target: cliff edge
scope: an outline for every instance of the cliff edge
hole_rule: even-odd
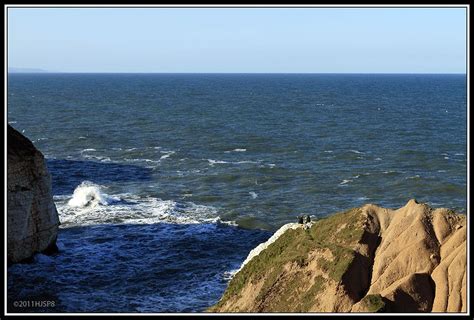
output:
[[[411,199],[405,206],[397,210],[386,209],[371,204],[333,215],[317,221],[308,229],[292,224],[276,239],[257,254],[249,255],[245,264],[233,277],[220,301],[207,311],[212,312],[465,312],[467,307],[466,294],[466,254],[467,250],[466,229],[466,217],[447,209],[435,209]]]
[[[52,196],[51,177],[47,169],[43,154],[36,149],[30,140],[29,140],[9,125],[7,131],[7,247],[8,264],[30,259],[36,252],[53,252],[57,249],[56,242],[59,220],[57,211]]]

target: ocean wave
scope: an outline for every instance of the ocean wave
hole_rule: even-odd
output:
[[[227,164],[230,162],[219,160],[207,159],[207,160],[211,166],[215,165],[216,164]]]
[[[84,156],[83,154],[83,158],[88,159],[99,160],[101,162],[111,162],[112,160],[108,157],[104,156],[90,155],[85,154]]]
[[[192,202],[178,202],[171,200],[164,200],[153,197],[142,197],[128,193],[113,195],[109,195],[104,192],[105,186],[98,185],[88,181],[84,181],[75,190],[72,196],[55,196],[54,200],[58,209],[60,219],[62,228],[74,226],[105,224],[151,224],[164,222],[168,223],[181,224],[221,223],[236,226],[238,225],[232,221],[223,221],[218,214],[218,210],[211,206],[198,205]]]
[[[340,183],[338,184],[340,185],[343,186],[341,185],[346,185],[354,180],[349,179],[345,179]]]
[[[159,160],[162,160],[170,157],[171,155],[175,154],[175,151],[160,151],[160,152],[165,154],[159,158],[161,159]]]
[[[357,150],[352,150],[354,149],[348,151],[350,151],[350,152],[358,154],[363,154],[365,153]]]
[[[88,181],[83,181],[74,191],[72,197],[68,202],[68,206],[73,207],[77,207],[82,208],[90,206],[90,207],[94,207],[98,205],[108,205],[114,202],[120,201],[120,198],[114,197],[109,196],[101,190],[102,187],[98,185]]]
[[[251,199],[255,199],[259,196],[258,195],[257,193],[252,191],[253,192],[249,192],[249,195],[253,198]]]
[[[211,166],[214,166],[216,164],[257,164],[261,163],[261,160],[255,161],[248,160],[238,161],[233,161],[235,162],[220,160],[207,159],[207,160]]]

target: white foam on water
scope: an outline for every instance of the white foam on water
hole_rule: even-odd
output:
[[[374,161],[382,161],[382,158],[378,157],[374,159],[376,160]]]
[[[159,152],[164,153],[164,155],[160,157],[160,161],[161,160],[168,158],[176,152],[174,151],[161,151]]]
[[[207,160],[211,166],[215,165],[216,164],[226,164],[230,162],[219,160],[207,159]]]
[[[211,166],[215,165],[216,164],[258,164],[262,162],[262,160],[254,161],[247,160],[241,161],[232,162],[220,160],[207,159],[207,160]]]
[[[358,154],[363,154],[365,153],[357,150],[348,150],[351,152]]]
[[[99,160],[101,162],[109,162],[113,161],[108,157],[102,156],[97,156],[85,154],[86,155],[83,155],[84,158],[89,159]]]
[[[97,205],[107,205],[115,201],[120,201],[120,198],[114,197],[110,197],[102,191],[102,187],[91,182],[87,181],[83,181],[74,191],[72,197],[68,202],[69,207],[79,207],[81,208],[89,206],[94,207]]]
[[[455,156],[463,156],[466,154],[462,153],[455,153]]]
[[[187,224],[220,223],[236,226],[238,225],[232,221],[222,221],[218,214],[218,210],[215,207],[200,205],[190,202],[183,202],[179,203],[172,200],[164,200],[153,197],[141,197],[133,194],[125,193],[111,196],[104,192],[105,186],[98,185],[84,180],[75,190],[72,196],[54,196],[54,200],[58,209],[62,229],[73,226],[104,224],[150,224],[166,222],[166,223]]]
[[[252,191],[253,192],[249,192],[249,195],[253,198],[251,199],[255,199],[259,196],[258,195],[257,193]]]
[[[325,150],[324,153],[333,153],[333,151],[331,150]]]
[[[97,150],[93,148],[86,148],[88,149],[83,149],[81,152],[81,153],[86,152],[92,152]]]
[[[246,161],[231,162],[234,164],[257,164],[261,162],[260,160],[258,161],[254,161],[244,160]]]
[[[447,156],[445,156],[444,159],[449,160],[447,159],[451,159]]]
[[[338,184],[341,185],[345,185],[353,181],[354,180],[349,179],[345,179],[340,183]]]

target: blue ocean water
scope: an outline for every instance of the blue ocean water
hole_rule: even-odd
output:
[[[53,191],[62,223],[58,241],[62,253],[53,257],[39,255],[34,263],[8,267],[9,300],[51,295],[58,303],[51,312],[190,312],[201,311],[216,302],[224,290],[231,271],[239,267],[249,251],[284,223],[296,221],[296,216],[303,213],[319,217],[368,203],[394,208],[402,207],[411,197],[439,208],[448,207],[465,214],[467,206],[467,104],[465,75],[293,74],[10,74],[8,78],[8,122],[29,138],[45,154],[53,179]]]

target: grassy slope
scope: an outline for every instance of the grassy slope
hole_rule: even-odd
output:
[[[239,298],[240,293],[246,284],[264,281],[263,285],[257,297],[256,303],[265,303],[265,311],[292,311],[301,312],[308,311],[313,304],[316,296],[324,290],[329,279],[338,283],[354,258],[353,248],[360,240],[364,231],[362,225],[365,219],[360,213],[360,209],[356,208],[324,218],[315,222],[309,230],[298,229],[286,231],[281,237],[248,263],[230,282],[221,300],[208,311],[217,311],[230,300]],[[309,262],[309,254],[317,250],[327,250],[331,251],[333,259],[317,258],[318,269],[322,271],[323,275],[316,276],[309,289],[297,290],[305,285],[308,280],[303,271]],[[283,269],[290,264],[296,265],[296,272],[288,273]],[[272,299],[265,299],[273,291],[279,291]]]

